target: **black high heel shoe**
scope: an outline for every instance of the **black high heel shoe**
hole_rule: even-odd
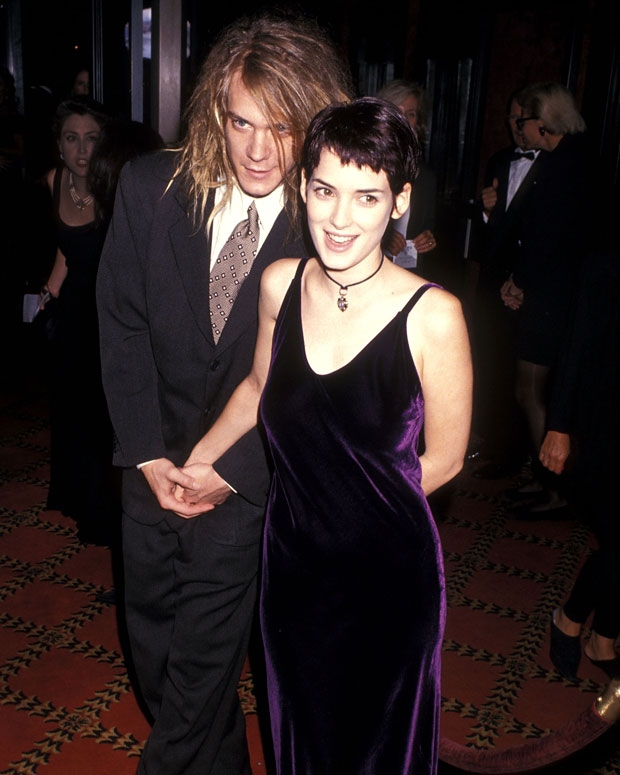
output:
[[[562,632],[555,623],[556,615],[559,609],[555,609],[552,614],[550,648],[550,657],[553,664],[560,673],[566,678],[570,680],[575,680],[581,657],[581,649],[580,636],[569,636]]]

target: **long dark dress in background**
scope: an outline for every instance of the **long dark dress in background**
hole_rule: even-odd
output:
[[[436,771],[440,691],[440,652],[445,616],[443,564],[437,530],[421,486],[417,443],[423,421],[423,396],[407,340],[407,314],[428,286],[419,290],[396,317],[348,364],[330,374],[317,375],[306,361],[300,311],[302,263],[286,296],[275,329],[272,362],[260,409],[273,457],[275,473],[267,512],[261,604],[261,619],[266,648],[270,709],[279,775],[422,775]]]
[[[69,226],[59,219],[59,205],[61,169],[54,176],[53,205],[57,228],[57,244],[66,259],[67,272],[49,322],[50,352],[51,456],[50,484],[47,507],[59,510],[76,520],[80,536],[87,542],[109,544],[118,525],[118,505],[112,467],[112,431],[102,386],[95,292],[96,276],[106,228],[93,222],[82,226]]]

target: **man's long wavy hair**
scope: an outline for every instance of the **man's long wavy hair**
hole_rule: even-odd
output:
[[[229,200],[231,189],[229,182],[235,177],[226,150],[224,129],[227,118],[227,102],[233,76],[239,71],[245,86],[265,115],[279,144],[279,153],[284,183],[285,205],[290,218],[294,221],[298,212],[298,171],[305,134],[312,118],[321,109],[332,102],[347,102],[353,94],[349,70],[325,31],[309,18],[284,15],[263,14],[237,20],[222,32],[208,54],[186,112],[187,131],[175,177],[180,177],[187,189],[197,222],[204,224],[207,199],[210,190],[225,184],[224,196],[217,209],[224,207]],[[294,166],[290,171],[283,168],[284,153],[276,126],[284,124],[291,129]],[[213,210],[207,227],[215,214]]]

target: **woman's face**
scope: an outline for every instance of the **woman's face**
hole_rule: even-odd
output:
[[[91,154],[100,134],[100,126],[91,115],[72,114],[63,123],[58,144],[65,164],[74,176],[86,177]]]
[[[374,265],[381,254],[381,242],[390,217],[398,217],[404,213],[408,205],[410,187],[408,183],[398,196],[394,197],[385,171],[376,173],[367,166],[360,168],[354,163],[344,165],[336,154],[324,149],[317,166],[308,182],[302,174],[301,196],[306,204],[309,229],[316,249],[324,265],[336,271],[350,269],[367,261]]]
[[[415,130],[417,128],[418,114],[418,100],[414,95],[409,95],[400,103],[397,106],[402,112],[412,128]]]

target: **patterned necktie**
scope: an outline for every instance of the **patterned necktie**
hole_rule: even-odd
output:
[[[257,252],[259,232],[258,215],[254,201],[248,208],[248,218],[238,224],[224,246],[214,265],[210,275],[209,296],[210,313],[214,339],[217,343],[243,281],[248,275]]]

